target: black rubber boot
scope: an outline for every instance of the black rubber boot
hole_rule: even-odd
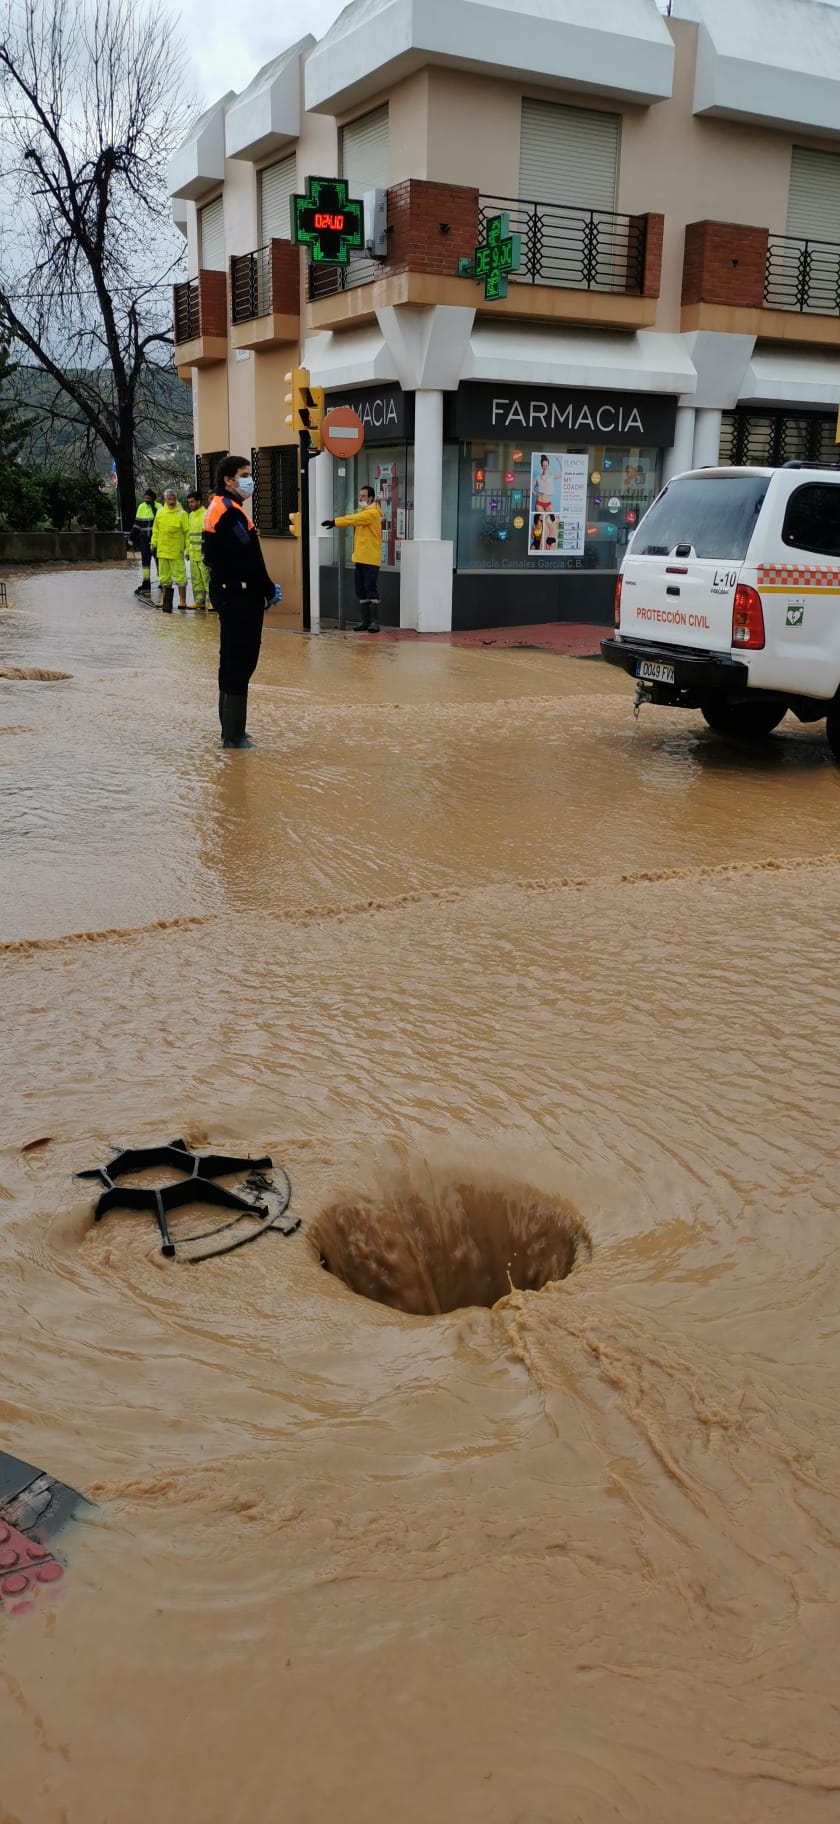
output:
[[[370,631],[370,617],[367,604],[362,604],[361,607],[362,620],[354,625],[352,629],[355,633],[361,633]]]
[[[224,693],[220,687],[219,693],[218,706],[220,723],[222,730],[222,738],[223,740],[224,728],[224,713],[223,709],[224,701]]]
[[[161,607],[163,613],[171,614],[173,611],[173,585],[163,587]]]
[[[224,693],[222,700],[222,740],[224,748],[252,748],[255,744],[246,732],[247,694],[241,696]]]

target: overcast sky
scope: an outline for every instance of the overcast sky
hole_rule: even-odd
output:
[[[254,0],[240,10],[230,8],[229,0],[180,0],[181,21],[191,56],[194,74],[206,107],[229,89],[241,91],[264,63],[310,31],[316,37],[320,37],[343,9],[345,0],[286,0],[278,6],[262,6]],[[662,10],[666,11],[666,0],[658,0]],[[840,0],[827,0],[831,4],[840,4]]]
[[[180,0],[182,27],[191,56],[195,77],[207,106],[230,88],[240,92],[265,62],[309,32],[318,38],[343,10],[344,0],[287,0],[279,6],[263,6],[254,0],[241,9],[231,8],[229,0]]]

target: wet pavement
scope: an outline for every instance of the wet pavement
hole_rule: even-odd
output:
[[[0,622],[0,666],[66,672],[64,680],[0,680],[0,929],[6,1063],[0,1142],[0,1445],[92,1497],[98,1513],[71,1529],[61,1593],[0,1624],[0,1817],[24,1824],[249,1824],[257,1815],[342,1824],[672,1824],[796,1824],[836,1817],[840,1784],[834,1646],[840,1577],[836,1137],[840,1060],[835,942],[840,778],[821,731],[792,723],[752,752],[715,739],[696,716],[649,710],[635,723],[628,680],[556,652],[333,636],[312,640],[267,628],[249,716],[256,750],[226,754],[217,741],[214,622],[138,607],[129,571],[14,577]],[[71,1176],[118,1146],[173,1139],[271,1155],[289,1169],[302,1228],[193,1269],[161,1257],[152,1218],[114,1211],[93,1228],[91,1188]],[[496,1304],[445,1310],[484,1276]],[[546,1261],[563,1277],[533,1292]]]

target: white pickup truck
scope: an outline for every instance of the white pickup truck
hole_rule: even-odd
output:
[[[827,739],[836,758],[840,761],[840,471],[790,464],[781,469],[749,468],[703,469],[676,476],[665,487],[638,526],[628,549],[616,589],[615,636],[600,643],[605,661],[624,669],[637,681],[636,702],[698,709],[713,730],[727,736],[758,738],[770,734],[789,709],[804,723],[826,718]]]

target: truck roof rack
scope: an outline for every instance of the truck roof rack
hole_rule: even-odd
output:
[[[796,460],[791,460],[782,465],[785,470],[835,470],[840,469],[840,461],[832,463],[826,462],[815,462]]]

